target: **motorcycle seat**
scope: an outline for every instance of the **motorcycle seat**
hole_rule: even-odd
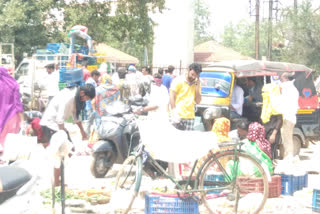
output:
[[[20,167],[12,166],[2,166],[4,167],[0,167],[0,204],[1,204],[6,200],[15,195],[18,190],[31,179],[32,175],[24,169]]]

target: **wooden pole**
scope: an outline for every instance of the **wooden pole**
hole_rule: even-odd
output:
[[[255,47],[256,57],[254,57],[258,60],[260,56],[259,51],[259,23],[260,11],[259,13],[260,9],[260,0],[256,0],[256,14],[255,31]]]
[[[273,0],[269,0],[269,10],[268,27],[268,49],[267,58],[270,62],[272,59],[272,27],[273,29],[272,22],[273,5]]]

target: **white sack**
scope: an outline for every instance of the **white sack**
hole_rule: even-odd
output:
[[[146,146],[146,150],[151,153],[153,158],[169,162],[181,163],[185,163],[194,161],[204,156],[212,149],[218,150],[219,148],[216,138],[216,135],[212,132],[188,131],[183,131],[179,130],[174,127],[166,120],[149,120],[138,121],[139,130],[142,142]]]
[[[26,136],[21,134],[18,134],[8,133],[5,141],[3,159],[7,161],[12,161],[24,159],[29,159],[31,153],[34,148],[36,147],[37,143],[37,137]]]

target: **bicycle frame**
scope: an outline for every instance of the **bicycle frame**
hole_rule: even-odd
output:
[[[179,181],[174,178],[167,173],[160,164],[158,164],[156,160],[146,151],[144,150],[145,146],[143,145],[139,148],[138,148],[136,156],[141,156],[143,161],[142,160],[143,164],[147,161],[154,167],[155,167],[158,172],[162,173],[165,177],[169,179],[176,185],[177,189],[178,189],[182,190],[184,194],[189,194],[197,192],[202,192],[206,191],[208,192],[214,190],[224,189],[226,187],[220,188],[218,187],[202,189],[198,189],[198,185],[200,177],[202,171],[206,166],[211,161],[215,158],[227,151],[234,151],[234,154],[235,160],[238,160],[237,152],[242,152],[247,153],[236,147],[243,145],[240,143],[232,143],[230,144],[226,143],[225,145],[221,145],[222,148],[230,146],[234,146],[234,149],[230,150],[223,150],[216,153],[214,153],[203,163],[198,171],[193,185],[190,184],[194,181],[192,181],[192,176],[195,171],[196,166],[199,160],[195,160],[191,171],[188,177],[188,179],[182,181],[187,183],[183,187],[179,182]],[[223,174],[228,176],[229,178],[229,182],[221,181],[211,181],[212,186],[213,185],[222,184],[226,184],[233,185],[236,180],[235,178],[233,179],[230,178],[227,173],[222,166],[218,161],[219,168],[223,170]],[[238,164],[235,164],[232,170],[233,172],[237,172],[238,168]],[[192,189],[187,189],[188,186],[192,187]]]

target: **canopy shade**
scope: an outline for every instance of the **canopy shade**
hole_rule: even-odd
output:
[[[278,75],[284,72],[305,72],[308,74],[312,73],[312,69],[300,64],[297,64],[282,62],[264,61],[256,60],[239,60],[235,61],[224,61],[211,64],[207,67],[216,69],[221,68],[232,69],[236,76],[240,77],[259,76],[273,76]]]

